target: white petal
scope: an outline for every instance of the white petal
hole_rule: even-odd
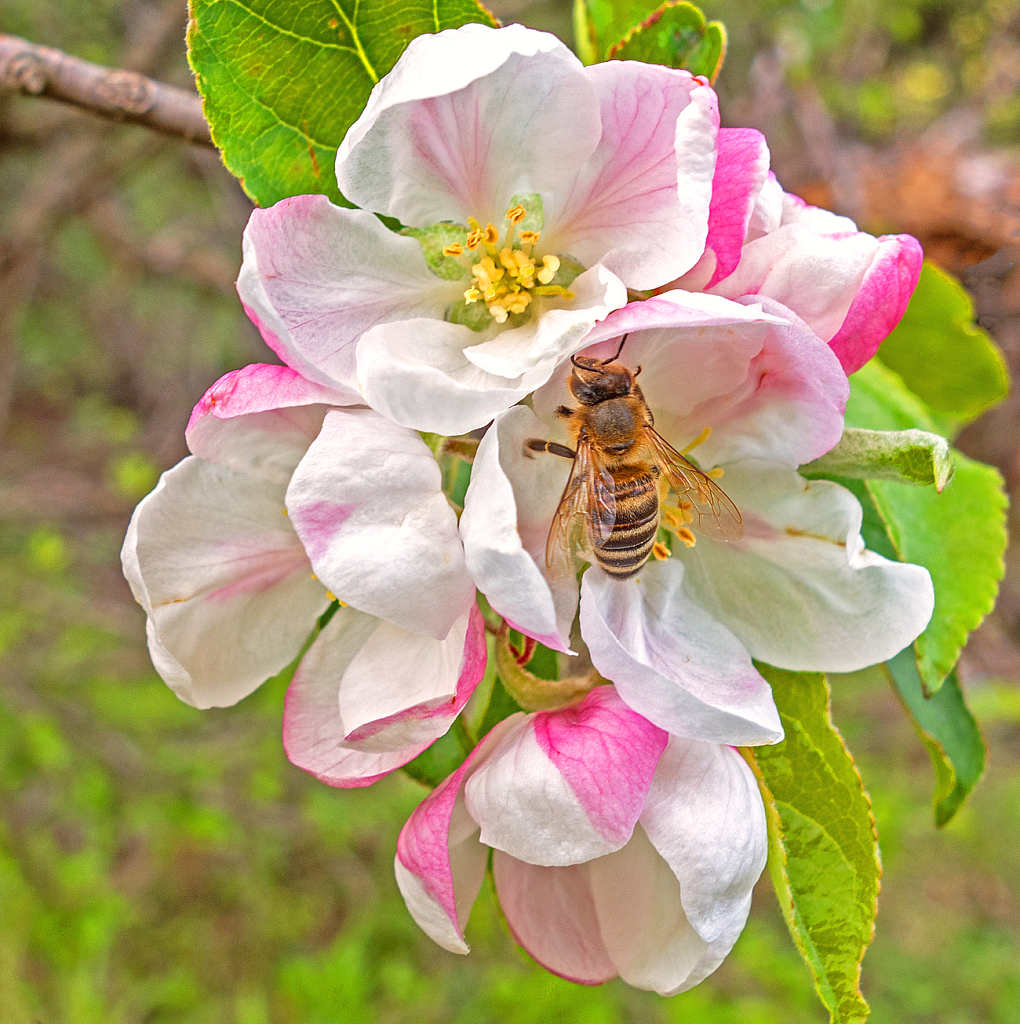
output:
[[[681,886],[667,864],[657,853],[639,825],[629,843],[622,850],[588,864],[590,884],[603,942],[622,979],[632,986],[666,995],[680,990],[707,951],[708,945],[687,921],[681,902]]]
[[[339,409],[328,412],[319,435],[296,470],[287,491],[287,509],[319,578],[344,602],[403,628],[442,639],[470,604],[475,590],[466,570],[455,514],[442,491],[440,468],[420,436],[367,409]]]
[[[291,762],[332,786],[364,786],[413,758],[448,730],[484,673],[486,655],[483,622],[476,608],[459,620],[443,642],[409,632],[350,608],[337,611],[303,659],[288,690],[284,716],[284,745]]]
[[[624,702],[652,722],[675,735],[723,743],[754,744],[779,742],[783,732],[769,686],[754,668],[738,638],[684,593],[684,566],[675,559],[647,564],[635,578],[615,581],[595,566],[586,571],[582,583],[580,627],[594,665],[604,677],[613,681]]]
[[[718,126],[717,100],[712,90],[685,72],[629,61],[612,61],[590,67],[587,72],[597,88],[601,107],[602,137],[597,150],[549,210],[543,244],[546,251],[568,253],[587,266],[602,262],[631,288],[648,289],[662,286],[694,266],[705,247]]]
[[[752,890],[766,864],[768,843],[764,805],[755,779],[746,761],[732,747],[671,737],[669,745],[660,760],[640,820],[649,840],[679,880],[685,915],[706,943],[719,938],[736,923],[743,924]]]
[[[417,240],[391,232],[371,213],[337,207],[320,194],[289,197],[267,210],[254,210],[244,234],[244,263],[236,286],[245,309],[270,346],[284,362],[315,382],[357,393],[354,346],[363,333],[378,324],[424,317],[442,318],[448,305],[460,298],[464,284],[442,280],[429,269]]]
[[[313,578],[307,557],[283,510],[283,486],[250,475],[238,473],[192,456],[164,474],[155,490],[136,509],[125,540],[121,561],[134,593],[150,618],[150,646],[157,669],[181,698],[196,707],[226,706],[237,702],[292,661],[328,603],[325,588]]]
[[[485,594],[491,606],[521,631],[556,650],[569,650],[569,635],[577,602],[577,583],[572,575],[551,580],[545,564],[545,547],[550,525],[570,468],[570,461],[543,452],[532,458],[525,456],[524,439],[545,436],[546,428],[527,407],[518,406],[499,416],[482,440],[475,458],[460,523],[467,567],[478,588]]]
[[[467,327],[433,319],[417,319],[395,324],[382,325],[371,330],[359,342],[357,350],[358,378],[368,403],[382,414],[404,426],[451,436],[485,426],[498,413],[515,404],[547,379],[551,366],[541,366],[513,380],[486,372],[467,359],[464,349],[477,341],[477,336]]]
[[[750,460],[727,467],[726,490],[745,516],[745,538],[728,543],[699,538],[696,548],[680,553],[687,568],[686,589],[690,596],[737,635],[753,657],[791,671],[854,671],[890,658],[921,634],[931,616],[934,598],[930,575],[921,566],[889,561],[862,548],[859,534],[862,515],[859,503],[849,491],[829,481],[808,481],[787,468]]]
[[[362,115],[349,130],[338,151],[336,169],[340,191],[356,205],[395,217],[407,225],[422,226],[449,219],[463,224],[470,215],[500,225],[513,195],[546,191],[566,181],[596,147],[601,131],[596,93],[578,60],[554,37],[515,25],[498,30],[472,24],[412,40],[390,73],[375,88]]]

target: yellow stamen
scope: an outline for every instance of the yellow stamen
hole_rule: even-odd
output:
[[[508,311],[502,306],[497,304],[493,304],[488,307],[490,314],[496,322],[502,324],[508,319]]]
[[[512,277],[517,277],[519,274],[519,267],[512,250],[508,248],[505,248],[500,251],[499,256],[500,263],[504,266]]]
[[[692,531],[686,527],[682,527],[675,532],[675,536],[688,548],[693,548],[696,543],[696,538]]]
[[[525,230],[520,233],[519,237],[522,244],[529,245],[533,245],[538,243],[540,236],[540,232]]]
[[[543,257],[543,269],[538,271],[536,276],[543,285],[548,285],[553,279],[558,271],[560,264],[559,258],[553,255],[547,255]]]
[[[721,467],[717,467],[707,471],[706,475],[713,479],[721,479],[724,475],[725,470]]]
[[[663,542],[656,542],[653,546],[651,554],[658,560],[665,560],[671,557],[671,551]]]
[[[685,455],[706,441],[712,433],[712,429],[710,426],[706,426],[702,432],[698,436],[695,440],[680,451],[680,455]]]
[[[663,508],[663,512],[662,519],[665,526],[670,529],[680,529],[684,524],[683,514],[679,509],[675,510],[671,509]]]
[[[507,211],[506,215],[506,219],[515,227],[523,220],[527,213],[526,209],[520,203],[517,206]]]
[[[480,298],[482,293],[475,287],[471,287],[464,292],[463,296],[466,302],[470,304],[476,301]]]
[[[443,255],[447,257],[458,257],[462,255],[464,251],[463,246],[459,243],[454,243],[444,247],[442,251]]]
[[[484,232],[483,239],[487,245],[495,245],[499,237],[499,233],[493,224],[489,221]]]
[[[483,234],[480,229],[472,231],[467,237],[465,245],[466,244],[467,249],[474,250],[480,244],[483,239]]]

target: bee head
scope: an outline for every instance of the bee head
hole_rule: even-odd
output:
[[[604,360],[583,356],[571,356],[571,362],[573,369],[568,384],[570,390],[575,399],[583,405],[594,405],[610,399],[630,395],[634,388],[636,375],[621,363],[617,361],[627,337],[625,333],[614,356]]]

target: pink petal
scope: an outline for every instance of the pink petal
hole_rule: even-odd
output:
[[[862,282],[841,326],[829,343],[847,374],[853,373],[871,359],[882,342],[900,321],[918,281],[923,261],[923,252],[919,242],[910,235],[880,236],[878,251]]]
[[[597,687],[580,703],[560,710],[534,714],[507,736],[466,785],[465,793],[469,812],[481,827],[481,841],[529,863],[559,865],[582,862],[615,850],[628,841],[642,808],[659,757],[667,741],[667,734],[626,707],[611,687]]]
[[[755,204],[768,174],[770,154],[764,136],[753,128],[724,128],[719,131],[717,157],[709,216],[708,236],[706,246],[715,252],[717,262],[713,275],[705,287],[710,287],[731,273],[737,267]]]
[[[477,825],[467,814],[461,792],[464,783],[498,743],[503,735],[517,724],[523,716],[515,715],[499,723],[475,748],[460,767],[429,794],[410,816],[399,835],[395,863],[398,885],[412,915],[421,928],[444,948],[465,954],[468,950],[463,933],[471,905],[481,888],[488,851],[477,839]]]
[[[603,944],[588,882],[586,866],[546,867],[525,863],[497,850],[493,856],[493,874],[502,909],[514,938],[536,960],[549,971],[575,983],[591,985],[601,984],[616,976],[617,971]]]

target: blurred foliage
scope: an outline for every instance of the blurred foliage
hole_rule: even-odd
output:
[[[765,881],[748,927],[721,971],[692,992],[667,1002],[616,984],[586,990],[545,974],[513,947],[490,893],[479,901],[467,933],[475,951],[465,961],[432,946],[407,916],[391,874],[397,831],[424,790],[402,774],[360,791],[332,791],[287,764],[280,745],[281,683],[269,685],[235,708],[197,713],[179,702],[153,674],[143,643],[143,619],[120,576],[117,553],[132,504],[161,470],[184,455],[183,430],[191,406],[219,373],[268,354],[240,310],[232,286],[250,204],[213,155],[32,99],[0,100],[0,421],[7,420],[0,455],[0,1019],[5,1024],[338,1024],[413,1022],[529,1024],[808,1024],[825,1018]],[[875,1024],[1020,1024],[1020,705],[1014,680],[992,679],[973,695],[992,747],[987,778],[944,832],[932,832],[927,754],[881,679],[832,677],[833,713],[873,797],[885,867],[878,935],[864,962],[864,989]],[[962,102],[976,108],[994,139],[1020,142],[1020,0],[739,0],[708,0],[703,9],[729,29],[729,56],[718,83],[730,124],[768,99],[775,74],[793,92],[816,88],[843,131],[874,140],[918,130]],[[191,82],[183,55],[184,4],[175,0],[0,0],[0,28],[112,65],[129,65],[179,85]],[[550,0],[522,9],[495,4],[498,16],[570,33],[569,3]]]

